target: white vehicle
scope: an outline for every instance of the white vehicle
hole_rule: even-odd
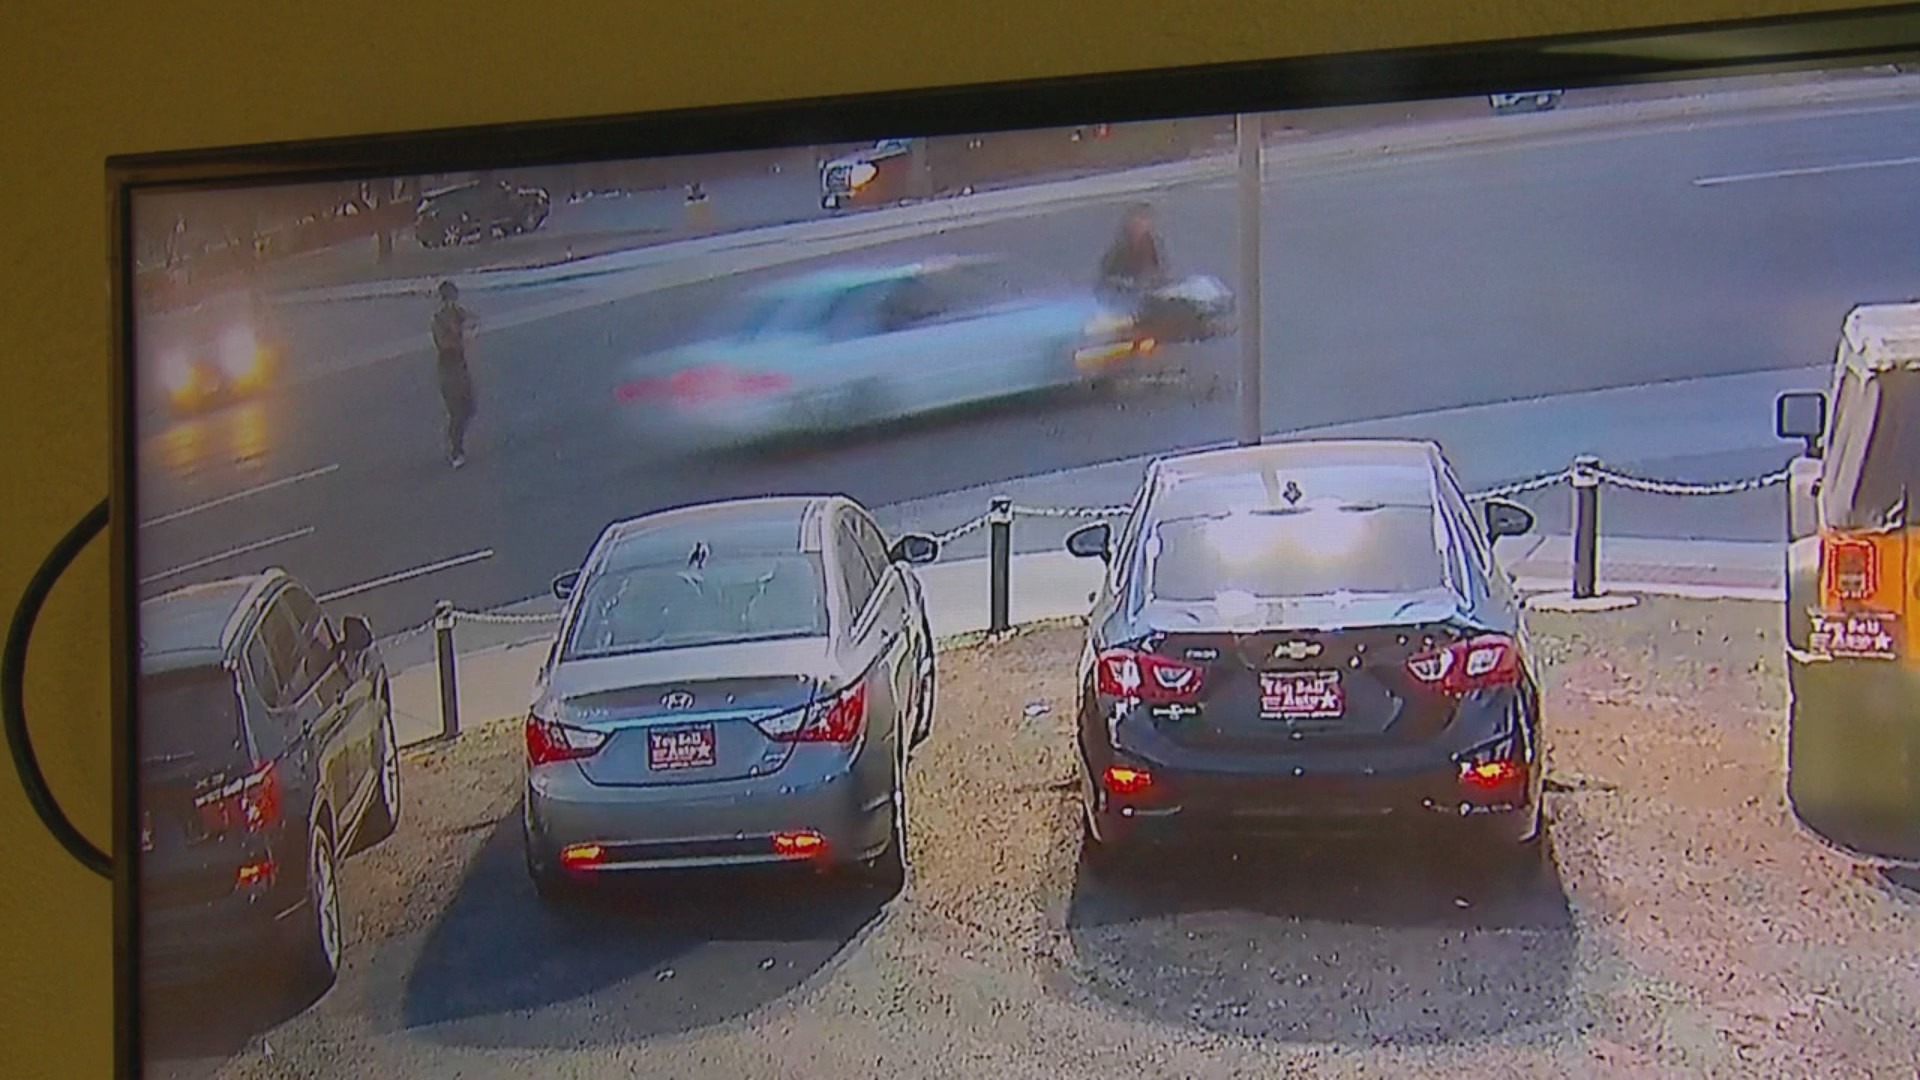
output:
[[[1517,93],[1497,93],[1489,96],[1490,105],[1496,113],[1530,111],[1534,112],[1551,110],[1557,106],[1563,94],[1562,90],[1546,90]]]
[[[727,331],[711,340],[639,362],[615,394],[633,428],[646,441],[692,449],[743,444],[779,436],[857,428],[942,409],[1042,391],[1115,374],[1155,347],[1152,339],[1137,333],[1135,320],[1089,296],[1033,300],[1009,296],[992,259],[946,259],[894,266],[816,271],[759,292]]]

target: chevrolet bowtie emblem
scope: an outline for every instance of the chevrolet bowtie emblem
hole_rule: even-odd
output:
[[[1274,659],[1285,659],[1298,661],[1317,656],[1322,652],[1324,647],[1320,643],[1296,640],[1282,643],[1274,648],[1272,655]]]

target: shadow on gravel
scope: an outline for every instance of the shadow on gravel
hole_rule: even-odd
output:
[[[1562,884],[1550,861],[1528,880],[1501,883],[1448,864],[1442,851],[1274,847],[1253,855],[1181,853],[1116,877],[1079,871],[1068,921],[1086,988],[1101,998],[1167,1023],[1275,1040],[1355,1045],[1455,1043],[1483,1039],[1559,1017],[1569,994],[1576,930]]]
[[[686,1032],[742,1016],[794,990],[828,966],[882,912],[885,896],[811,874],[714,874],[648,878],[632,885],[612,884],[575,901],[549,907],[537,897],[523,869],[519,809],[501,821],[471,865],[460,891],[427,936],[404,990],[402,1023],[410,1033],[447,1044],[488,1048],[546,1049],[617,1043]]]
[[[318,985],[296,986],[284,972],[267,968],[211,974],[205,981],[190,985],[143,989],[140,1003],[141,1054],[149,1062],[179,1062],[194,1059],[225,1059],[241,1051],[254,1037],[269,1031],[314,1006],[327,988]],[[180,1075],[170,1070],[156,1075]],[[207,1073],[213,1072],[215,1064],[208,1064]]]

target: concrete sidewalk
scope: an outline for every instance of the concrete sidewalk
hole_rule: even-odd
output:
[[[1601,538],[1599,579],[1604,592],[1672,596],[1778,602],[1783,596],[1784,546],[1760,543]],[[462,729],[521,718],[530,706],[533,683],[551,642],[551,623],[517,622],[483,627],[471,622],[457,628],[459,699]],[[1074,558],[1062,550],[1014,555],[1010,568],[1009,615],[1014,625],[1086,615],[1105,568],[1097,561]],[[919,570],[934,634],[945,642],[989,627],[989,563],[984,557],[937,563]],[[396,729],[402,746],[429,741],[441,733],[437,670],[428,637],[423,655],[417,635],[403,642],[383,643],[390,661]],[[1525,593],[1565,593],[1571,586],[1571,537],[1549,535],[1502,541],[1499,557]],[[556,609],[553,601],[536,599],[514,607],[529,617]]]

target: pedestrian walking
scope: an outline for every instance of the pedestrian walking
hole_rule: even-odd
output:
[[[448,461],[456,470],[465,463],[465,436],[476,410],[475,394],[467,356],[467,343],[476,324],[472,313],[459,304],[459,291],[452,281],[443,281],[438,288],[440,304],[432,319],[431,330],[436,353],[438,383],[446,415],[446,440]]]

